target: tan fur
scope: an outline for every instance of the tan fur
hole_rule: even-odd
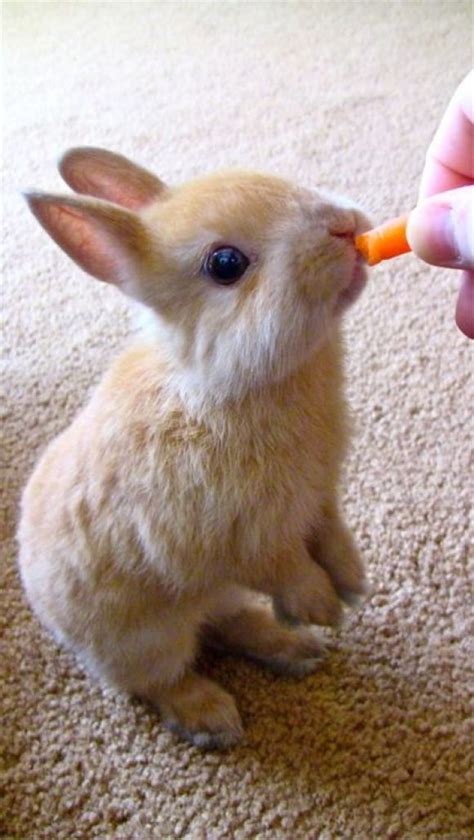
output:
[[[252,591],[272,596],[279,616],[308,623],[337,624],[341,615],[340,596],[348,600],[366,589],[363,569],[351,538],[340,518],[337,501],[340,468],[349,436],[344,401],[338,302],[350,283],[356,257],[349,240],[336,234],[353,233],[366,225],[358,210],[271,177],[246,173],[223,173],[171,191],[121,157],[97,150],[75,150],[61,164],[70,184],[82,190],[92,183],[97,198],[120,197],[125,210],[99,200],[33,195],[31,208],[54,238],[82,266],[140,299],[152,314],[147,336],[115,362],[78,418],[44,453],[24,493],[19,533],[21,574],[29,600],[42,622],[106,681],[156,703],[167,723],[201,746],[226,746],[241,736],[241,726],[232,697],[193,671],[200,635],[290,673],[305,673],[314,667],[321,645],[311,631],[281,626]],[[235,286],[219,287],[201,272],[202,261],[208,250],[223,244],[239,247],[251,260],[247,273]],[[72,210],[67,219],[61,211],[70,204]]]

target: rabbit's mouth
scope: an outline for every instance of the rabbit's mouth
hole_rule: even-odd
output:
[[[335,314],[339,314],[345,311],[358,298],[364,287],[367,279],[367,271],[366,264],[361,254],[355,253],[352,268],[349,274],[348,282],[336,298],[335,310]]]

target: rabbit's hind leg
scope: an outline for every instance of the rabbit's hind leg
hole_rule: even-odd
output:
[[[109,683],[128,693],[152,704],[160,711],[164,725],[198,747],[210,749],[223,748],[230,746],[240,739],[243,733],[241,721],[234,699],[216,683],[198,674],[193,667],[197,653],[199,618],[184,608],[176,610],[174,620],[168,615],[167,621],[133,630],[121,638],[119,644],[114,647],[114,655],[97,668]]]

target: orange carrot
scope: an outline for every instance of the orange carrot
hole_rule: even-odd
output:
[[[380,262],[408,252],[411,250],[406,238],[406,227],[409,213],[407,213],[389,221],[367,232],[355,237],[355,244],[357,249],[364,257],[369,265],[374,265]]]

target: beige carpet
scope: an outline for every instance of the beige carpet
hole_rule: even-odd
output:
[[[17,840],[96,838],[276,839],[474,838],[471,804],[472,743],[469,735],[471,594],[468,574],[472,384],[470,369],[473,349],[453,325],[456,276],[424,266],[410,255],[374,271],[368,290],[347,319],[350,397],[359,428],[347,474],[346,508],[370,568],[375,593],[335,637],[335,649],[317,674],[299,682],[277,679],[242,661],[212,659],[205,666],[236,695],[247,730],[245,743],[227,754],[202,754],[163,730],[151,709],[101,690],[44,634],[24,603],[17,577],[13,536],[19,491],[41,448],[69,421],[128,332],[126,307],[117,293],[84,277],[46,237],[16,194],[22,186],[59,187],[54,161],[67,146],[99,144],[138,158],[172,183],[225,164],[261,168],[352,195],[380,221],[414,204],[426,146],[452,90],[471,65],[471,3],[452,2],[174,3],[4,3],[5,113],[5,277],[2,296],[6,399],[3,403],[5,552],[1,567],[1,651],[2,836]]]

